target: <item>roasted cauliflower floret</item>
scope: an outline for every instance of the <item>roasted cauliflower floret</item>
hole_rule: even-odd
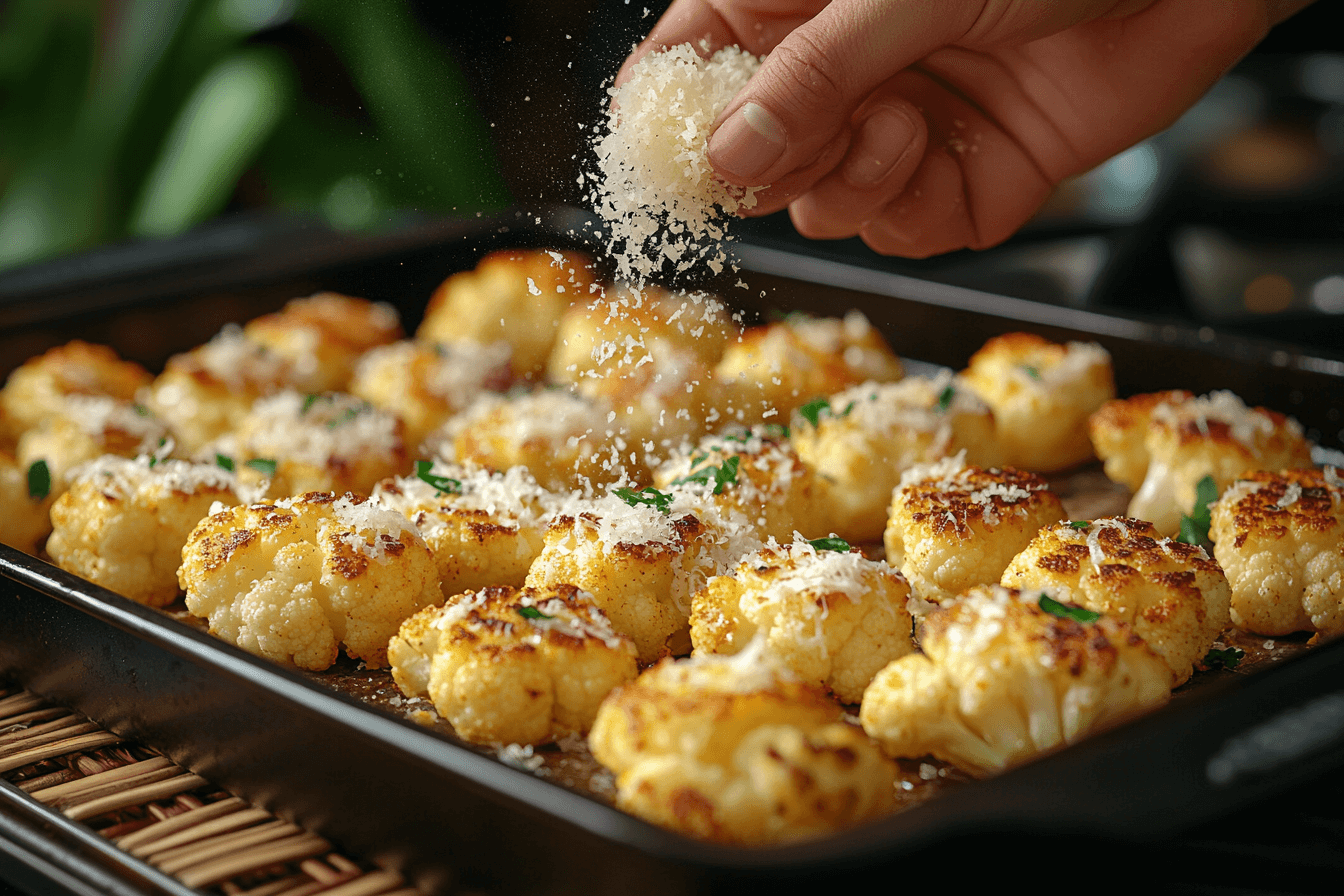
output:
[[[562,493],[589,484],[608,484],[627,478],[646,478],[632,445],[612,428],[616,413],[608,406],[561,389],[546,389],[506,396],[483,395],[466,410],[451,419],[426,440],[426,447],[435,449],[441,459],[500,471],[522,465],[545,488]]]
[[[987,406],[948,371],[931,378],[911,377],[895,383],[864,383],[803,407],[793,418],[790,438],[800,457],[828,480],[829,517],[834,530],[849,541],[866,542],[881,539],[892,494],[905,469],[965,451],[973,464],[995,464],[993,417]]]
[[[545,546],[527,574],[526,586],[541,588],[569,582],[593,594],[615,629],[635,642],[641,662],[650,663],[668,651],[686,653],[689,647],[687,630],[692,594],[717,572],[715,548],[719,535],[692,513],[667,513],[645,504],[629,504],[613,494],[599,499],[576,501],[559,511],[545,533]]]
[[[16,454],[21,465],[26,469],[39,460],[47,464],[53,494],[58,495],[65,490],[67,475],[75,466],[108,454],[131,458],[140,454],[167,453],[174,449],[167,426],[142,404],[100,395],[71,394],[62,401],[55,412],[24,433],[19,439]]]
[[[355,491],[366,495],[378,481],[405,471],[409,466],[400,418],[346,393],[301,394],[291,389],[257,401],[234,434],[218,441],[203,452],[210,457],[219,452],[232,458],[241,475],[250,481],[269,478],[271,495],[292,495],[310,491]]]
[[[152,378],[140,364],[121,359],[110,347],[74,340],[29,360],[12,372],[0,393],[0,406],[14,437],[34,427],[47,417],[60,412],[67,396],[103,396],[129,402]]]
[[[450,344],[404,340],[372,349],[358,361],[349,392],[379,408],[397,415],[405,425],[405,441],[408,446],[418,447],[429,433],[463,410],[481,393],[505,391],[512,382],[509,345],[501,341],[486,345],[463,341]]]
[[[911,617],[905,606],[911,590],[901,575],[882,562],[869,560],[856,550],[816,548],[811,542],[801,540],[782,546],[772,542],[762,550],[744,557],[729,573],[711,578],[692,598],[691,641],[697,653],[737,654],[755,638],[764,638],[764,652],[794,672],[800,679],[826,685],[844,703],[858,703],[874,674],[892,660],[911,652]]]
[[[818,687],[803,683],[750,650],[732,657],[706,656],[683,661],[665,661],[614,692],[602,705],[588,740],[595,757],[617,775],[617,806],[642,818],[690,836],[722,842],[755,845],[793,841],[818,836],[883,816],[894,807],[895,768],[859,729],[842,721],[839,707]]]
[[[22,465],[8,452],[0,450],[0,507],[4,507],[4,513],[0,515],[0,542],[30,554],[36,554],[40,544],[51,530],[49,512],[54,499],[49,471],[43,460],[39,469],[32,470],[30,465]]]
[[[179,578],[190,612],[209,619],[210,632],[252,653],[319,672],[335,662],[340,650],[372,667],[386,666],[388,642],[404,621],[421,608],[441,600],[432,553],[411,524],[398,513],[378,507],[361,496],[314,492],[269,504],[243,505],[222,510],[199,522],[183,549]]]
[[[522,587],[530,566],[543,549],[546,526],[559,498],[541,488],[525,469],[516,466],[502,473],[479,468],[436,462],[416,475],[386,480],[376,486],[372,496],[377,503],[402,513],[416,525],[435,557],[444,598],[493,585]]]
[[[169,425],[181,449],[191,454],[236,428],[258,398],[273,394],[295,384],[297,377],[292,362],[264,345],[247,339],[239,326],[229,325],[204,345],[169,359],[163,372],[152,382],[145,403]]]
[[[433,293],[415,338],[425,341],[449,343],[468,341],[487,344],[502,340],[511,344],[513,372],[518,377],[541,378],[556,340],[557,323],[571,302],[584,300],[597,288],[591,260],[579,253],[544,250],[504,250],[488,254],[473,270],[457,273],[445,280]]]
[[[46,549],[57,566],[137,602],[157,608],[171,603],[179,593],[177,573],[185,543],[196,525],[210,513],[213,504],[233,505],[256,496],[240,487],[234,474],[216,465],[142,455],[134,459],[107,455],[73,469],[69,488],[54,504],[51,511],[53,530]]]
[[[1310,467],[1310,448],[1297,421],[1264,408],[1249,408],[1232,392],[1222,391],[1195,398],[1182,397],[1189,393],[1165,393],[1165,398],[1155,402],[1147,395],[1126,400],[1134,405],[1127,409],[1111,403],[1101,409],[1091,425],[1098,454],[1106,463],[1109,476],[1114,465],[1131,483],[1138,464],[1132,448],[1124,450],[1125,460],[1111,466],[1107,449],[1125,436],[1133,440],[1142,439],[1146,460],[1144,476],[1126,511],[1130,517],[1148,520],[1163,534],[1171,535],[1179,531],[1181,517],[1192,512],[1198,484],[1205,476],[1212,476],[1220,492],[1246,470]]]
[[[1070,342],[1063,346],[1032,334],[1017,332],[992,338],[971,357],[961,379],[993,409],[1002,464],[1042,472],[1061,470],[1092,458],[1093,450],[1088,435],[1088,417],[1116,395],[1110,354],[1097,343]]]
[[[722,408],[728,420],[749,424],[760,422],[786,423],[791,412],[817,396],[830,395],[858,383],[898,381],[903,375],[902,365],[883,337],[859,311],[851,311],[843,318],[813,318],[806,315],[791,315],[784,320],[747,330],[737,342],[729,344],[714,371],[722,389]]]
[[[864,728],[891,756],[915,758],[930,755],[977,775],[991,774],[1163,704],[1169,697],[1170,674],[1166,664],[1145,645],[1128,624],[1104,615],[1088,623],[1050,613],[1045,607],[1068,611],[1068,604],[1050,603],[1039,589],[1023,593],[993,585],[975,587],[952,603],[934,608],[921,623],[919,640],[924,652],[897,659],[879,673],[864,695],[860,716]]]
[[[1149,452],[1145,444],[1154,409],[1163,404],[1179,406],[1194,399],[1194,393],[1182,390],[1168,391],[1136,395],[1129,398],[1108,401],[1089,418],[1089,433],[1096,454],[1103,462],[1105,474],[1113,481],[1124,484],[1132,493],[1139,490],[1147,473],[1149,462]]]
[[[1034,474],[1013,469],[987,469],[965,465],[962,455],[932,464],[916,466],[907,471],[891,498],[891,513],[884,536],[887,562],[900,570],[920,598],[936,603],[950,599],[974,585],[996,583],[1015,556],[1031,542],[1040,528],[1065,519],[1062,503],[1049,489],[1046,481]]]
[[[716,505],[723,514],[744,516],[756,529],[760,539],[791,540],[795,530],[816,538],[830,532],[826,510],[828,505],[827,484],[799,457],[788,440],[767,425],[749,429],[731,429],[701,439],[695,446],[683,446],[654,471],[654,485],[660,489],[687,494],[690,500]]]
[[[288,360],[292,364],[294,388],[311,393],[344,390],[348,386],[358,359],[373,347],[393,342],[403,335],[397,312],[392,306],[330,292],[289,301],[281,311],[253,319],[244,326],[244,336]]]
[[[1283,635],[1298,631],[1315,631],[1327,638],[1344,634],[1344,483],[1333,466],[1320,470],[1294,470],[1281,473],[1257,472],[1233,483],[1212,507],[1210,532],[1216,558],[1227,574],[1231,590],[1231,620],[1237,627],[1265,635]]]
[[[441,607],[428,607],[407,620],[388,646],[394,680],[407,696],[428,696],[441,716],[447,719],[462,738],[477,743],[544,744],[570,733],[586,734],[608,692],[637,676],[634,643],[615,633],[591,596],[570,584],[541,589],[494,587],[453,596]]]
[[[1002,585],[1025,590],[1042,588],[1088,609],[1125,622],[1170,666],[1173,686],[1184,683],[1229,622],[1229,589],[1221,567],[1201,548],[1163,537],[1146,521],[1119,518],[1063,523],[1042,529],[1002,574]]]

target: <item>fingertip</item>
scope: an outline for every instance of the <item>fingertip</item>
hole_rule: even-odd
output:
[[[787,135],[782,124],[777,117],[761,104],[749,101],[740,106],[717,127],[709,140],[707,151],[710,162],[724,179],[743,186],[753,186],[765,183],[764,176],[784,154],[788,143]]]

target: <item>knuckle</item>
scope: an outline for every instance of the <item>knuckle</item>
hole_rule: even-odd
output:
[[[802,117],[814,115],[820,110],[835,111],[842,108],[846,95],[844,87],[844,63],[832,47],[800,29],[770,54],[777,80],[778,99],[789,115]]]

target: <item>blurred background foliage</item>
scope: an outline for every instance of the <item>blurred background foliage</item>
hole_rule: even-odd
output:
[[[275,207],[318,214],[335,228],[352,229],[383,225],[403,210],[465,214],[502,207],[513,200],[467,77],[453,55],[403,0],[0,0],[0,268],[41,260],[116,240],[170,236],[232,208]]]

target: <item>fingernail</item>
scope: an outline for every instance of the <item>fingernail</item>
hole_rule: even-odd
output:
[[[760,183],[756,179],[767,171],[783,154],[786,143],[786,135],[778,120],[762,106],[749,102],[734,113],[715,131],[708,144],[708,154],[715,167],[738,180],[750,183]]]
[[[879,182],[889,173],[916,135],[915,125],[903,111],[885,106],[875,111],[863,122],[854,145],[843,164],[842,174],[848,182],[856,186],[868,186]]]

